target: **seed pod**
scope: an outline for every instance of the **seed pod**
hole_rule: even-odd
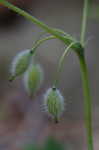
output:
[[[24,82],[25,88],[29,96],[32,97],[34,95],[37,90],[39,90],[40,87],[42,83],[43,79],[43,71],[40,65],[36,64],[31,64],[28,70],[27,71],[26,73],[25,71],[24,78]]]
[[[30,50],[25,50],[23,51],[18,53],[13,60],[11,68],[11,74],[10,81],[14,80],[17,76],[21,75],[25,72],[28,67],[28,66],[30,63],[31,58],[32,54]]]
[[[57,123],[61,115],[64,110],[64,99],[59,90],[54,87],[53,88],[49,88],[44,96],[44,103],[45,109],[49,115],[53,117],[56,123]]]

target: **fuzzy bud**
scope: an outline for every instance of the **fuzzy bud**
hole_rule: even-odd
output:
[[[28,67],[29,66],[32,54],[30,50],[25,50],[23,51],[18,53],[13,60],[11,68],[11,74],[10,81],[13,81],[17,76],[21,75],[25,72]]]
[[[45,109],[49,115],[53,117],[54,118],[56,123],[57,123],[61,115],[64,110],[64,99],[59,90],[54,87],[53,88],[49,88],[45,94],[44,97],[44,103]]]
[[[35,93],[38,89],[39,90],[40,87],[42,83],[43,79],[43,71],[40,65],[38,64],[31,64],[28,70],[25,72],[24,77],[24,82],[25,88],[29,96],[32,97]]]

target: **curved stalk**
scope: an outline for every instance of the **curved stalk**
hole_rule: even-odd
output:
[[[66,48],[64,52],[60,58],[58,65],[58,66],[55,78],[54,85],[56,88],[59,82],[59,76],[61,72],[63,64],[65,57],[65,55],[66,57],[69,51],[70,53],[71,47],[75,44],[77,43],[74,42],[72,43]]]
[[[33,48],[32,46],[31,53],[33,53],[34,54],[37,48],[38,47],[43,43],[48,40],[55,39],[57,38],[54,36],[49,36],[47,37],[46,37],[42,39],[36,41],[36,43],[34,43]]]

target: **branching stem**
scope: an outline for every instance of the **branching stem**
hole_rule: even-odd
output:
[[[88,11],[89,3],[90,0],[84,0],[83,17],[82,21],[81,36],[81,40],[77,44],[73,44],[73,42],[77,42],[76,40],[71,37],[71,36],[60,30],[55,29],[50,27],[37,19],[28,13],[21,9],[11,4],[5,0],[0,0],[0,4],[5,5],[3,6],[7,7],[20,15],[25,17],[26,18],[30,21],[37,25],[43,29],[47,32],[53,35],[54,37],[48,37],[48,39],[56,38],[57,38],[64,42],[65,44],[65,45],[69,46],[63,55],[60,61],[60,63],[59,65],[61,66],[65,56],[70,48],[71,48],[75,51],[78,56],[80,62],[80,66],[82,78],[83,85],[84,97],[84,109],[85,123],[87,135],[88,150],[93,150],[93,144],[92,127],[92,105],[90,93],[89,82],[87,67],[85,60],[83,45],[84,46],[87,22]],[[47,39],[44,39],[35,44],[37,45],[33,46],[34,50],[43,42],[47,40]],[[61,68],[60,66],[59,68]]]

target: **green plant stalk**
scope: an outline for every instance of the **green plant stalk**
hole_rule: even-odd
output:
[[[17,7],[5,0],[0,0],[0,3],[6,7],[17,13],[22,16],[26,18],[35,24],[39,26],[43,29],[47,31],[47,32],[52,34],[58,38],[63,41],[65,40],[62,36],[57,33],[51,28],[49,27],[45,24],[34,17],[28,13],[21,9]],[[68,43],[71,41],[68,39],[67,43]]]
[[[84,117],[86,129],[87,138],[88,150],[93,150],[93,142],[92,127],[92,103],[90,94],[89,81],[87,67],[85,60],[85,57],[80,56],[78,55],[80,63],[81,74],[82,78],[84,97]]]
[[[40,21],[33,16],[21,9],[17,7],[5,0],[0,0],[0,4],[10,9],[15,12],[24,17],[33,23],[37,25],[43,29],[47,32],[53,35],[57,38],[64,42],[67,46],[73,42],[77,40],[74,39],[69,35],[63,31],[56,29],[50,27],[44,23]],[[73,45],[72,48],[72,49],[76,50],[79,49],[79,46],[82,48],[81,44],[80,46],[80,42],[79,45]]]
[[[82,25],[81,36],[81,45],[78,41],[78,44],[75,44],[70,47],[76,51],[79,58],[81,71],[83,84],[84,97],[85,97],[84,103],[85,119],[85,123],[87,131],[88,148],[88,150],[93,150],[93,145],[92,128],[92,117],[91,102],[90,93],[88,77],[87,68],[85,61],[85,59],[83,53],[84,52],[83,49],[82,45],[84,45],[84,41],[86,30],[87,17],[88,11],[88,5],[89,0],[84,0],[84,4],[83,17]],[[0,0],[0,4],[1,4],[19,14],[22,16],[23,16],[29,20],[43,29],[47,32],[53,35],[57,38],[64,42],[67,46],[76,41],[67,34],[65,32],[61,32],[61,30],[59,30],[51,28],[42,22],[35,18],[31,15],[23,10],[15,6],[4,0]]]
[[[46,37],[36,41],[36,43],[34,43],[33,48],[32,46],[31,53],[33,53],[34,54],[39,46],[43,43],[48,40],[55,39],[57,38],[54,36],[48,36]]]
[[[84,54],[82,55],[80,55],[78,54],[79,59],[80,63],[81,74],[82,78],[83,87],[84,97],[84,117],[86,129],[88,150],[92,150],[94,149],[93,144],[93,137],[92,122],[92,103],[90,91],[89,82],[88,71],[86,63]],[[90,3],[88,3],[92,1],[90,0],[84,0],[83,16],[82,21],[81,36],[81,44],[84,45],[85,36],[87,23],[88,16],[89,6]]]
[[[62,70],[63,65],[65,57],[66,56],[67,56],[70,51],[71,50],[73,49],[71,49],[72,45],[77,44],[74,42],[72,43],[67,47],[66,48],[63,53],[59,60],[58,67],[56,73],[54,84],[55,87],[57,87],[59,83],[59,76]]]
[[[84,45],[85,36],[86,30],[87,21],[88,13],[89,1],[91,0],[84,0],[83,14],[82,22],[81,33],[81,43]]]

